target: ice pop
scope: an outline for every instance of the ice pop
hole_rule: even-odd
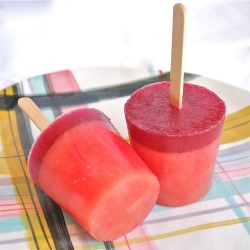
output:
[[[160,183],[160,192],[157,204],[168,206],[180,206],[195,202],[199,200],[206,195],[211,186],[216,156],[218,150],[220,138],[226,110],[225,103],[213,92],[203,87],[185,82],[182,105],[182,109],[178,109],[170,104],[170,82],[159,82],[144,87],[134,92],[125,105],[125,114],[131,145],[152,171],[157,177]]]
[[[96,239],[104,241],[109,241],[120,237],[129,232],[142,222],[154,206],[158,196],[159,190],[159,184],[157,179],[128,143],[120,136],[108,117],[99,110],[84,108],[75,110],[60,116],[47,127],[42,132],[33,145],[29,154],[28,161],[28,168],[30,176],[34,183],[43,190],[81,225]]]

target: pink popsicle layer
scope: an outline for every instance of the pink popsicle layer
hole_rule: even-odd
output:
[[[50,126],[43,131],[32,147],[28,160],[29,172],[32,180],[53,199],[94,237],[99,240],[106,241],[113,240],[124,235],[132,230],[144,220],[153,207],[157,199],[159,191],[159,184],[157,179],[145,164],[126,141],[122,138],[111,123],[109,118],[100,111],[93,109],[79,109],[61,116],[54,121]]]
[[[183,101],[181,110],[174,107],[169,103],[169,90],[170,84],[167,82],[162,82],[149,85],[138,90],[132,95],[125,105],[125,114],[131,145],[152,171],[157,177],[160,183],[160,192],[157,204],[168,206],[182,206],[197,201],[206,195],[211,186],[214,167],[226,110],[224,102],[213,92],[203,87],[191,84],[185,83],[184,88]]]

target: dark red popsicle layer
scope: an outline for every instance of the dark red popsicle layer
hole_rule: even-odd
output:
[[[140,143],[157,151],[178,152],[184,152],[201,148],[209,144],[220,136],[225,114],[225,103],[213,92],[204,87],[195,85],[185,82],[184,87],[182,109],[178,109],[169,104],[170,83],[166,82],[159,82],[144,87],[135,91],[125,105],[125,114],[127,123],[129,123],[129,133],[132,138]]]

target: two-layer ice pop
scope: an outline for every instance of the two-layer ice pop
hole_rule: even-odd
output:
[[[110,121],[110,119],[99,110],[86,108],[72,111],[59,117],[43,130],[33,145],[28,158],[28,167],[31,179],[93,236],[99,240],[106,241],[113,240],[124,235],[132,230],[143,221],[155,204],[159,191],[159,184],[157,179],[128,143],[121,137]]]
[[[160,183],[160,193],[157,203],[162,205],[171,206],[179,206],[188,204],[196,201],[205,196],[211,186],[216,154],[218,150],[221,133],[225,114],[225,103],[214,93],[203,87],[190,84],[183,85],[183,54],[185,31],[186,8],[181,4],[175,4],[173,11],[173,25],[171,66],[170,83],[165,82],[152,84],[136,91],[130,98],[125,106],[125,114],[130,138],[132,146],[154,173],[157,177]]]
[[[218,150],[219,144],[225,113],[225,103],[213,92],[201,86],[190,84],[184,84],[184,92],[182,105],[182,109],[180,110],[170,104],[169,100],[170,96],[170,83],[166,82],[162,82],[149,85],[138,90],[131,96],[125,106],[125,114],[131,143],[134,149],[150,168],[157,177],[160,183],[160,194],[157,203],[166,206],[180,206],[195,202],[204,197],[211,187],[216,155]]]

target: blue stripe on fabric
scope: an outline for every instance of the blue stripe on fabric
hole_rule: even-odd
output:
[[[44,95],[48,94],[48,89],[46,87],[47,85],[45,77],[41,75],[42,76],[37,76],[30,79],[31,88],[33,89],[35,95],[36,94],[40,95]],[[45,108],[47,109],[42,109],[42,111],[49,120],[51,121],[55,120],[56,117],[55,117],[54,113],[51,108]]]
[[[44,83],[44,77],[42,76],[36,76],[38,77],[34,77],[30,79],[30,83],[32,86],[32,88],[34,92],[34,94],[47,94],[47,90]]]
[[[42,109],[42,111],[47,118],[51,121],[54,121],[56,118],[54,113],[53,110],[49,109]]]
[[[220,182],[215,182],[212,187],[208,194],[202,199],[203,201],[215,199],[231,197],[232,196],[238,195],[238,193],[233,186],[231,181],[218,181]],[[234,184],[237,186],[237,190],[238,190],[240,194],[245,194],[250,192],[249,187],[250,177],[246,177],[246,178],[239,179],[237,180],[233,180]]]
[[[214,183],[211,188],[209,192],[201,201],[206,201],[223,198],[228,199],[226,198],[234,196],[239,194],[237,193],[244,194],[250,193],[250,177],[234,180],[233,181],[237,189],[238,193],[233,186],[231,181],[219,181]],[[172,208],[161,206],[156,205],[152,211],[153,212],[166,211],[164,210],[171,209]]]
[[[0,195],[3,196],[14,196],[16,195],[15,191],[12,186],[0,186]]]
[[[157,75],[157,74],[153,68],[147,68],[150,76],[154,76]]]
[[[241,207],[237,207],[233,206],[238,204],[237,203],[233,197],[227,197],[226,199],[230,206],[231,205],[233,207],[232,209],[236,215],[239,219],[244,218],[246,218],[247,217]],[[242,224],[247,232],[249,235],[250,233],[250,222],[242,222]]]
[[[26,231],[25,226],[24,228],[23,223],[20,216],[16,216],[15,217],[3,218],[0,219],[0,232],[1,234],[5,233],[21,231]]]
[[[237,188],[241,194],[250,193],[250,177],[244,177],[246,178],[238,179],[233,180],[234,184],[238,187]]]

